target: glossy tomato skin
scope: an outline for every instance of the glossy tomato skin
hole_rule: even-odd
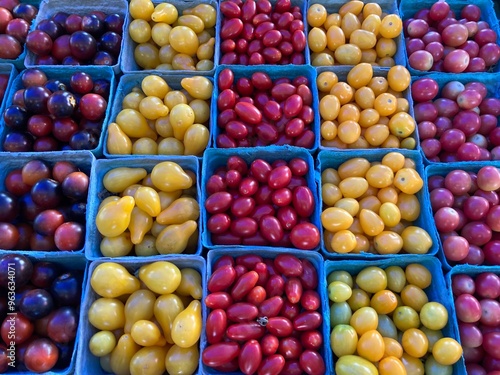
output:
[[[202,358],[203,363],[208,366],[213,367],[221,366],[232,361],[234,359],[239,355],[240,349],[237,343],[233,342],[224,342],[209,346],[203,351]]]
[[[246,375],[252,374],[256,372],[260,365],[262,360],[262,352],[260,344],[257,340],[248,340],[242,347],[239,356],[238,362],[240,370]]]
[[[22,313],[19,312],[15,315],[7,316],[4,320],[1,326],[1,335],[2,339],[5,343],[9,343],[13,341],[18,345],[28,340],[33,333],[34,329],[33,323]],[[13,338],[11,332],[11,327],[15,327],[14,334]]]
[[[49,371],[57,362],[59,357],[59,353],[57,348],[55,344],[49,340],[44,338],[35,340],[27,347],[24,358],[24,362],[28,370],[39,373]]]

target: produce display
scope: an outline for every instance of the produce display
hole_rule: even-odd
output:
[[[137,45],[134,52],[135,62],[143,69],[207,71],[212,70],[214,66],[215,32],[215,27],[217,16],[217,11],[211,4],[198,4],[192,8],[184,9],[181,13],[172,3],[164,2],[156,5],[150,0],[131,0],[129,7],[130,14],[133,20],[129,23],[129,36]]]
[[[43,70],[32,68],[24,71],[20,76],[22,87],[13,94],[12,103],[3,113],[3,119],[8,131],[3,142],[3,150],[11,152],[75,150],[92,150],[96,148],[99,142],[101,131],[107,108],[110,88],[110,82],[105,79],[94,79],[88,74],[84,72],[72,73],[69,80],[49,79]]]
[[[316,203],[313,192],[307,183],[306,176],[309,172],[309,166],[304,159],[294,157],[291,161],[280,160],[270,163],[262,159],[256,159],[248,164],[240,156],[230,156],[225,166],[217,169],[216,173],[209,178],[206,185],[207,198],[204,203],[207,214],[206,228],[210,234],[211,242],[215,245],[234,245],[294,247],[303,250],[311,250],[317,248],[320,242],[320,231],[312,221]]]
[[[406,38],[406,47],[410,68],[421,71],[433,71],[457,73],[466,72],[485,72],[500,60],[500,47],[497,43],[497,32],[490,27],[499,27],[486,23],[482,18],[481,10],[477,5],[471,4],[466,5],[457,13],[450,9],[450,5],[445,1],[438,1],[428,9],[421,9],[410,18],[404,21],[404,31]]]
[[[469,170],[454,169],[443,175],[434,175],[429,178],[430,201],[437,229],[441,237],[444,255],[449,262],[455,262],[479,265],[484,263],[492,265],[500,265],[500,207],[499,203],[500,183],[500,170],[493,166],[484,166],[473,171]]]
[[[452,366],[462,357],[462,347],[454,338],[444,336],[442,330],[448,323],[449,312],[443,304],[429,300],[426,290],[432,285],[432,274],[424,265],[414,263],[405,267],[391,266],[384,269],[374,266],[368,266],[355,275],[344,271],[334,271],[327,276],[328,295],[331,302],[330,315],[331,334],[330,339],[331,348],[336,358],[334,358],[336,375],[344,375],[353,374],[354,367],[359,374],[382,375],[407,374],[453,374]]]
[[[86,344],[94,356],[99,357],[102,369],[108,373],[137,375],[150,374],[179,374],[192,375],[198,367],[199,355],[199,340],[202,330],[201,297],[202,299],[202,281],[200,273],[192,268],[179,269],[173,262],[157,261],[152,263],[142,265],[134,276],[121,264],[110,262],[101,263],[95,267],[90,277],[90,282],[95,298],[88,312],[89,323],[98,330]],[[113,284],[109,283],[110,277],[117,282]]]
[[[311,65],[316,66],[355,65],[362,63],[372,63],[376,65],[388,67],[395,65],[394,57],[397,50],[396,40],[400,35],[403,27],[403,23],[398,14],[383,14],[383,10],[379,4],[375,2],[366,3],[358,0],[352,0],[344,3],[336,13],[329,13],[323,4],[318,3],[310,5],[307,14],[307,21],[309,26],[308,43],[311,54]]]
[[[0,256],[0,288],[2,292],[1,297],[0,317],[2,321],[0,347],[0,373],[5,373],[13,368],[8,363],[15,363],[15,372],[44,373],[50,371],[61,371],[67,369],[70,365],[75,346],[75,340],[79,323],[79,311],[82,292],[83,271],[76,269],[67,269],[59,263],[48,261],[33,262],[27,257],[17,254],[8,254]],[[15,302],[6,296],[16,288]],[[15,327],[14,334],[11,327]],[[13,360],[7,356],[14,356]]]
[[[202,360],[204,365],[220,372],[229,372],[240,371],[244,374],[299,374],[320,375],[325,374],[326,368],[324,360],[320,353],[323,343],[321,328],[323,321],[321,310],[321,300],[318,290],[318,273],[311,261],[286,254],[281,254],[272,259],[250,254],[233,258],[227,254],[216,261],[207,284],[208,292],[204,302],[210,310],[204,329],[208,344],[202,352]]]
[[[212,82],[208,78],[199,76],[181,78],[180,84],[183,90],[175,90],[169,86],[165,79],[157,75],[150,75],[142,79],[141,87],[134,87],[122,100],[122,109],[116,116],[115,123],[111,123],[108,127],[107,149],[110,154],[125,155],[194,155],[201,156],[208,145],[210,135],[208,127],[210,116],[210,99],[213,88]]]
[[[117,64],[121,49],[124,20],[120,14],[109,14],[96,10],[83,15],[58,12],[50,18],[38,22],[35,29],[28,34],[26,40],[26,47],[37,57],[33,60],[35,65],[96,65],[112,66]]]
[[[0,58],[3,59],[15,60],[22,54],[28,33],[32,23],[38,14],[38,10],[34,5],[22,3],[17,0],[11,1],[3,1],[0,5],[0,44],[2,47],[0,50]]]
[[[494,374],[500,370],[500,334],[498,330],[500,326],[500,304],[498,300],[500,293],[500,279],[497,274],[490,272],[479,272],[472,275],[457,273],[452,276],[452,289],[458,321],[461,341],[463,348],[467,373],[471,375]]]
[[[220,46],[222,54],[220,60],[220,64],[259,65],[263,64],[284,65],[291,64],[300,65],[305,63],[306,36],[304,29],[304,19],[301,7],[292,5],[291,0],[278,0],[273,3],[268,0],[227,0],[220,3],[220,11],[222,15],[222,21],[220,34],[221,42]]]
[[[103,182],[104,188],[110,193],[120,195],[110,195],[101,202],[95,220],[95,224],[99,232],[103,237],[100,243],[100,251],[103,256],[112,257],[126,256],[132,253],[139,256],[148,256],[162,254],[194,253],[197,249],[198,239],[198,221],[200,210],[196,197],[196,176],[192,171],[186,170],[176,163],[167,161],[157,163],[149,174],[144,168],[122,167],[111,169],[104,175]]]
[[[26,250],[49,251],[53,250],[68,251],[74,251],[83,249],[85,234],[85,216],[89,182],[89,176],[70,161],[59,161],[52,165],[40,160],[32,159],[23,166],[9,171],[4,180],[5,190],[0,192],[0,248],[8,250]]]
[[[411,79],[410,74],[405,67],[398,65],[391,68],[387,74],[387,78],[383,76],[375,76],[371,64],[367,63],[360,63],[351,69],[344,80],[339,79],[338,75],[333,71],[325,71],[320,73],[317,78],[317,85],[320,99],[319,104],[319,113],[321,117],[321,146],[344,149],[389,148],[397,148],[416,149],[416,143],[414,136],[416,125],[415,121],[409,113],[410,105],[404,95],[410,84]]]
[[[392,152],[385,155],[380,162],[370,162],[364,158],[353,158],[341,164],[337,169],[327,168],[321,172],[321,190],[323,205],[321,220],[324,230],[324,245],[328,252],[344,254],[366,252],[382,254],[397,254],[403,251],[412,254],[426,254],[432,246],[432,239],[426,230],[412,224],[420,215],[421,210],[419,200],[416,195],[423,187],[424,181],[416,170],[413,161],[396,152]]]
[[[224,69],[219,74],[217,79],[219,93],[217,99],[217,126],[221,129],[216,139],[216,145],[220,148],[227,148],[261,146],[273,144],[282,145],[287,144],[307,148],[313,148],[315,140],[313,97],[309,79],[304,76],[298,76],[292,79],[285,77],[272,80],[268,74],[262,71],[255,72],[249,77],[235,78],[234,73],[231,69]]]
[[[415,103],[414,109],[415,119],[417,123],[421,147],[424,154],[430,161],[437,162],[477,161],[500,160],[500,129],[497,125],[497,118],[500,114],[500,100],[493,96],[491,90],[483,83],[474,81],[464,84],[456,80],[449,81],[441,87],[433,78],[421,78],[412,83],[412,96]]]

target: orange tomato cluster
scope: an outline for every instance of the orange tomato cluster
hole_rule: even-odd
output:
[[[326,8],[320,4],[312,4],[309,8],[307,14],[307,21],[310,27],[308,38],[309,47],[311,51],[311,62],[313,66],[354,65],[364,62],[376,65],[389,67],[395,65],[393,57],[398,49],[395,40],[402,32],[402,21],[398,15],[383,13],[380,5],[374,2],[365,4],[358,0],[351,0],[344,4],[337,13],[328,14]]]
[[[432,245],[432,240],[425,230],[411,224],[420,216],[420,204],[415,194],[422,189],[423,180],[415,169],[414,161],[407,159],[400,153],[392,152],[384,156],[381,162],[370,162],[364,158],[353,158],[340,165],[338,169],[328,168],[322,172],[322,187],[323,211],[321,215],[326,249],[330,252],[339,253],[354,253],[367,252],[383,254],[396,254],[402,251],[414,254],[426,254]]]
[[[330,342],[333,353],[337,357],[335,370],[338,375],[352,374],[354,367],[362,371],[358,372],[369,375],[436,374],[452,374],[452,364],[458,361],[462,354],[462,348],[454,338],[444,337],[442,330],[448,323],[448,311],[441,303],[430,301],[425,291],[432,283],[432,275],[425,266],[418,264],[410,264],[404,269],[398,266],[391,266],[385,269],[373,266],[365,268],[355,276],[345,271],[334,271],[327,278],[329,298],[331,302],[330,311],[331,333]]]
[[[323,146],[343,149],[386,148],[397,148],[414,149],[417,141],[412,137],[416,126],[415,121],[409,113],[409,102],[403,96],[403,92],[410,86],[411,76],[407,69],[402,66],[395,66],[390,69],[386,78],[381,76],[373,76],[373,70],[371,65],[367,63],[361,63],[352,68],[347,75],[346,82],[340,81],[336,73],[329,71],[320,73],[317,78],[317,84],[320,98],[319,109],[322,121],[321,128],[321,141]]]

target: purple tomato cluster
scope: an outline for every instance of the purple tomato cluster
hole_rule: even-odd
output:
[[[478,375],[497,374],[500,370],[500,278],[497,274],[490,272],[484,272],[472,277],[466,274],[457,274],[452,277],[452,289],[455,299],[455,305],[459,326],[460,337],[468,375]]]
[[[77,168],[73,163],[66,161],[58,161],[52,167],[47,163],[40,160],[31,160],[21,168],[12,170],[8,174],[5,179],[5,191],[0,191],[0,248],[9,249],[47,251],[55,250],[66,251],[73,251],[82,249],[85,236],[85,219],[89,180],[88,175]]]
[[[262,159],[256,159],[249,165],[239,156],[231,156],[224,167],[218,168],[213,176],[208,179],[206,189],[208,197],[205,202],[205,207],[208,214],[207,228],[211,235],[212,243],[216,245],[237,245],[293,247],[304,250],[316,249],[320,241],[320,231],[310,220],[315,208],[314,196],[307,184],[306,176],[309,170],[307,162],[299,157],[289,161],[277,160],[271,164]]]
[[[211,311],[207,319],[205,330],[208,343],[202,354],[203,364],[221,372],[240,371],[244,374],[275,374],[300,375],[304,373],[311,375],[325,375],[326,367],[324,361],[319,352],[323,344],[323,337],[321,332],[322,316],[320,312],[321,305],[320,296],[316,290],[318,286],[318,276],[314,265],[306,259],[301,260],[292,255],[280,254],[273,260],[250,254],[237,257],[223,256],[215,264],[207,286],[209,293],[204,301]]]
[[[444,253],[448,261],[479,265],[483,264],[500,265],[500,207],[499,203],[500,183],[500,171],[493,166],[484,166],[477,173],[464,171],[458,169],[450,171],[446,176],[432,176],[429,180],[430,200],[436,225],[442,240]]]
[[[23,51],[23,47],[25,42],[32,22],[36,17],[38,13],[38,9],[34,5],[22,3],[18,0],[2,0],[0,3],[0,44],[2,47],[0,50],[0,58],[5,59],[15,59],[19,57]]]
[[[0,374],[12,369],[8,363],[15,363],[15,368],[17,372],[29,371],[38,373],[67,368],[70,364],[73,353],[78,324],[79,308],[82,291],[81,287],[83,276],[81,271],[73,270],[69,271],[52,262],[42,261],[34,263],[27,257],[17,254],[7,254],[0,257],[0,318],[2,322],[1,326],[0,355]],[[15,282],[15,299],[7,297],[13,289],[11,282]]]
[[[403,27],[406,39],[406,47],[409,58],[409,63],[412,68],[423,71],[435,71],[456,73],[467,72],[484,72],[500,60],[500,47],[497,43],[497,34],[486,21],[481,20],[481,9],[472,3],[462,8],[459,16],[454,13],[446,1],[438,1],[428,9],[423,9],[417,12],[413,17],[404,21]]]

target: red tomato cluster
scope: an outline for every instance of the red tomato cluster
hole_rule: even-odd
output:
[[[304,30],[303,16],[300,7],[291,5],[291,0],[278,0],[273,8],[270,0],[229,0],[220,3],[220,10],[224,18],[221,28],[221,48],[222,56],[219,64],[257,65],[262,64],[277,64],[281,65],[294,64],[300,65],[305,63],[304,52],[306,45],[306,38]]]
[[[230,156],[225,167],[218,168],[214,175],[209,178],[206,186],[208,197],[205,202],[205,208],[210,216],[206,226],[211,235],[212,243],[216,245],[237,245],[294,247],[304,250],[311,250],[319,246],[320,234],[318,229],[310,220],[315,208],[314,196],[307,184],[305,177],[309,170],[306,160],[295,158],[289,161],[278,160],[271,164],[262,159],[256,159],[249,165],[239,156]]]
[[[221,131],[216,140],[217,147],[224,148],[259,146],[274,144],[282,145],[287,144],[307,148],[313,148],[315,136],[312,129],[314,118],[312,106],[313,95],[309,87],[310,83],[306,77],[300,76],[292,80],[288,78],[282,78],[272,81],[269,75],[263,72],[256,72],[249,78],[243,77],[235,80],[233,72],[229,69],[224,69],[218,76],[219,94],[217,100],[218,113],[217,124]]]
[[[219,371],[240,371],[245,374],[274,375],[280,374],[299,375],[305,373],[309,375],[323,375],[326,370],[325,363],[319,352],[323,343],[323,338],[321,332],[322,316],[319,311],[321,306],[320,296],[316,290],[318,286],[318,276],[313,264],[305,258],[301,260],[292,255],[280,254],[274,259],[265,259],[256,255],[250,254],[237,257],[223,256],[216,262],[207,286],[209,293],[205,300],[207,307],[212,310],[208,316],[205,328],[209,346],[203,351],[202,358],[204,364]]]

